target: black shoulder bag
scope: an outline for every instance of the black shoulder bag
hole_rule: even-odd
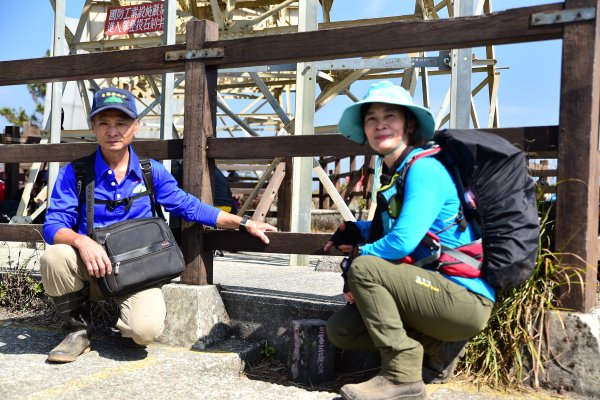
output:
[[[94,200],[95,179],[94,174],[94,157],[89,156],[72,162],[76,173],[78,191],[84,186],[82,182],[85,176],[85,196],[87,227],[87,234],[104,247],[111,261],[112,273],[96,279],[104,295],[110,297],[135,292],[152,287],[157,287],[179,276],[186,269],[183,256],[165,220],[157,215],[163,213],[156,206],[150,160],[140,159],[146,191],[118,201]],[[94,203],[102,203],[113,209],[123,204],[128,209],[135,199],[145,195],[150,195],[153,217],[126,220],[104,227],[94,229]],[[86,172],[82,173],[81,164],[85,164]]]

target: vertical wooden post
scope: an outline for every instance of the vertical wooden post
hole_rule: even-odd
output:
[[[319,181],[318,192],[318,208],[321,209],[325,209],[325,198],[330,198],[325,193],[324,187],[322,183]],[[321,164],[327,174],[327,164],[323,165],[324,164]],[[323,158],[324,157],[319,157],[319,161],[321,162]]]
[[[9,200],[13,200],[19,189],[20,183],[20,163],[7,163],[5,166],[5,199]],[[13,144],[20,143],[21,132],[19,126],[6,126],[5,129],[4,140],[6,144]]]
[[[560,305],[585,313],[596,305],[596,280],[598,233],[598,203],[599,199],[598,184],[598,117],[600,89],[600,55],[598,21],[600,8],[596,0],[565,0],[565,9],[584,7],[596,7],[596,19],[585,23],[571,24],[564,24],[562,58],[560,115],[558,145],[556,245],[557,251],[568,254],[561,259],[566,273],[570,275],[575,271],[582,276],[583,288],[578,278],[571,278],[571,285],[562,285],[560,289]]]
[[[283,181],[279,189],[278,194],[277,228],[281,231],[286,232],[291,231],[291,206],[292,174],[288,171],[291,171],[293,167],[293,158],[285,158],[286,168],[285,166],[286,173]]]
[[[188,60],[185,67],[186,89],[184,104],[183,171],[183,189],[205,202],[212,205],[212,181],[211,170],[214,166],[214,161],[210,161],[207,156],[207,139],[213,136],[216,128],[217,69],[213,67],[208,67],[200,60]],[[212,284],[213,278],[213,259],[212,252],[204,249],[203,239],[204,230],[203,225],[182,221],[182,250],[187,266],[181,277],[181,283],[199,285]],[[216,41],[218,37],[218,25],[214,22],[202,20],[189,22],[186,27],[186,51],[204,49],[206,41]]]

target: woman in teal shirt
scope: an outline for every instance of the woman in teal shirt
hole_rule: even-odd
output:
[[[382,362],[379,374],[367,382],[345,385],[340,392],[345,400],[418,399],[426,397],[423,376],[424,349],[420,341],[439,344],[438,350],[444,348],[441,344],[450,342],[452,348],[460,350],[469,338],[478,333],[487,324],[493,305],[494,291],[483,279],[452,277],[404,262],[408,257],[416,262],[432,254],[422,241],[428,232],[436,233],[441,243],[453,248],[472,242],[475,238],[472,229],[459,229],[460,203],[454,182],[444,166],[436,158],[426,157],[415,160],[405,177],[403,195],[397,195],[396,180],[404,164],[423,149],[416,147],[430,140],[434,132],[434,118],[429,110],[414,103],[406,91],[388,81],[372,84],[364,99],[345,109],[339,123],[340,132],[350,139],[362,144],[366,143],[378,153],[383,164],[376,216],[373,221],[341,224],[340,229],[325,246],[326,251],[335,246],[354,257],[347,273],[347,290],[344,294],[348,304],[328,320],[327,333],[330,341],[340,348],[354,350],[374,350],[380,353]]]

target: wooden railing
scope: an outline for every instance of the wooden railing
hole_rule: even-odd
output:
[[[594,67],[600,64],[597,36],[597,19],[544,25],[534,25],[532,14],[564,11],[578,7],[598,7],[594,0],[568,0],[562,3],[520,8],[479,16],[430,21],[410,21],[269,36],[219,40],[217,25],[206,21],[192,21],[187,24],[186,43],[159,47],[47,58],[0,62],[0,85],[74,80],[186,71],[186,92],[184,110],[184,140],[138,142],[134,146],[140,155],[161,159],[184,159],[183,188],[208,203],[212,199],[210,170],[216,159],[248,159],[250,150],[256,159],[307,156],[347,156],[368,153],[365,148],[335,135],[330,135],[217,139],[212,137],[215,128],[217,68],[250,66],[380,55],[559,39],[563,40],[559,127],[509,128],[494,131],[520,146],[533,157],[558,157],[557,179],[562,182],[557,188],[556,248],[568,255],[562,261],[565,268],[577,268],[583,275],[584,287],[562,293],[562,306],[588,312],[596,303],[596,292],[598,176],[598,105],[600,101],[600,78]],[[239,232],[204,230],[200,225],[183,223],[182,248],[188,266],[181,281],[191,284],[212,283],[212,249],[239,250],[308,254],[319,254],[325,236],[282,232],[270,233],[271,244],[265,246]],[[94,144],[0,145],[0,162],[69,161],[92,151]],[[0,240],[40,240],[39,225],[7,225],[0,228]],[[198,51],[204,49],[222,49],[223,57],[187,60],[166,56],[174,51]]]

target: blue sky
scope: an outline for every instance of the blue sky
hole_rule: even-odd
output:
[[[558,123],[561,44],[559,40],[525,44],[496,46],[496,57],[499,66],[509,67],[501,72],[499,94],[501,126],[521,126],[552,125]],[[0,49],[0,61],[42,57],[51,44],[53,13],[50,3],[44,0],[26,1],[0,0],[0,15],[4,16],[0,29],[0,35],[3,39]],[[333,4],[331,15],[333,21],[407,14],[411,12],[415,2],[399,2],[395,0],[336,0]],[[24,85],[0,87],[0,107],[23,107],[29,114],[35,106]],[[316,117],[316,125],[335,124],[343,108],[348,104],[346,99],[338,99],[326,106]],[[492,3],[495,11],[510,8],[554,2],[542,0],[504,0]],[[431,108],[435,115],[441,103],[442,91],[446,91],[447,83],[443,82],[437,83],[432,81],[432,97]],[[67,17],[79,17],[84,0],[67,0]],[[364,91],[365,84],[357,84],[352,91],[360,97]],[[8,123],[0,117],[0,131]],[[474,82],[482,79],[483,75],[474,78]],[[475,50],[476,55],[482,51]],[[480,117],[480,121],[487,120]]]

